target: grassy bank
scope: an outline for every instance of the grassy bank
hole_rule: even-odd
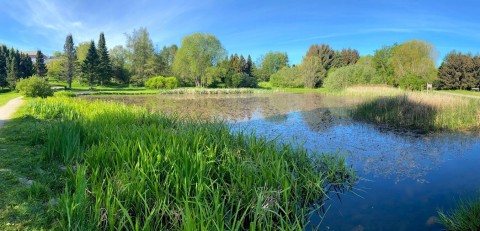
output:
[[[459,202],[454,210],[449,212],[439,211],[438,212],[440,219],[440,223],[445,226],[449,230],[455,231],[474,230],[480,230],[480,196],[478,196],[474,199],[468,200],[463,200]]]
[[[440,92],[445,92],[450,93],[466,95],[475,96],[479,96],[480,98],[480,92],[465,90],[443,90]]]
[[[0,90],[0,107],[4,105],[9,101],[12,99],[16,98],[17,97],[21,94],[15,91],[6,91]]]
[[[10,134],[13,129],[21,129],[20,134],[26,135],[20,139],[29,141],[23,144],[33,151],[37,159],[30,161],[44,167],[42,172],[58,177],[53,182],[47,178],[37,180],[37,175],[28,176],[38,183],[31,198],[42,198],[39,203],[41,212],[35,214],[35,227],[74,230],[109,229],[148,230],[196,230],[251,229],[255,230],[302,229],[307,223],[307,213],[320,208],[329,191],[342,191],[350,188],[355,181],[354,174],[341,157],[307,152],[288,145],[281,145],[247,133],[232,134],[224,123],[187,121],[148,112],[142,108],[134,108],[119,104],[81,101],[64,98],[50,98],[31,102],[27,115],[18,120],[16,124],[33,123],[37,126],[6,127],[3,132]],[[49,200],[59,197],[57,206],[48,205]],[[47,206],[58,212],[51,214],[43,206]],[[4,220],[11,223],[11,216],[4,216]],[[16,144],[16,140],[10,140],[9,144]],[[25,227],[33,228],[26,221]]]
[[[349,94],[357,96],[370,96],[370,99],[359,105],[351,112],[354,119],[392,126],[425,131],[452,130],[474,130],[480,128],[480,100],[454,96],[433,93],[404,91],[396,89],[382,88],[372,88],[365,87],[356,89],[347,89],[344,94]]]

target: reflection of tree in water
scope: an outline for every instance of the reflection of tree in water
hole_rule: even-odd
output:
[[[324,131],[334,126],[338,125],[341,120],[348,118],[348,110],[344,108],[319,108],[309,111],[302,111],[301,113],[304,121],[311,130],[318,132]]]

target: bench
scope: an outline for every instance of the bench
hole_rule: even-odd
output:
[[[480,90],[478,87],[476,88],[471,88],[471,91],[474,91],[479,92]]]

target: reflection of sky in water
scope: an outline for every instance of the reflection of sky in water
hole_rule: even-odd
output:
[[[330,208],[322,224],[322,230],[440,230],[440,226],[430,224],[438,208],[451,208],[459,197],[472,195],[480,190],[480,181],[477,169],[480,164],[480,139],[476,136],[461,134],[439,134],[417,135],[356,122],[350,120],[345,105],[354,105],[362,100],[339,97],[328,97],[316,94],[298,94],[281,93],[261,95],[197,96],[185,95],[181,96],[115,97],[90,97],[94,99],[114,100],[134,104],[143,105],[153,110],[201,118],[222,118],[233,124],[233,129],[253,129],[257,134],[277,139],[281,142],[295,143],[312,150],[323,152],[328,151],[335,152],[339,151],[347,156],[348,163],[353,165],[362,179],[357,186],[356,195],[349,193],[342,196],[342,200],[334,199],[327,202]],[[311,220],[314,225],[318,223],[318,216],[313,216]]]

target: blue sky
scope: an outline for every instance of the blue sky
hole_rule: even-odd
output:
[[[278,0],[274,1],[248,0],[239,1],[227,0],[168,1],[162,0],[120,0],[114,1],[92,0],[0,0],[0,43],[22,50],[33,50],[40,49],[49,56],[55,51],[62,51],[66,35],[72,33],[75,43],[93,40],[97,41],[100,32],[104,32],[108,47],[125,44],[125,34],[141,27],[147,27],[154,44],[160,47],[172,44],[180,45],[183,36],[196,32],[205,32],[213,34],[218,38],[229,53],[251,54],[254,61],[269,51],[288,52],[291,64],[299,63],[310,45],[325,43],[336,49],[355,48],[363,55],[371,54],[383,46],[415,39],[425,40],[433,44],[438,52],[438,62],[449,52],[454,49],[463,52],[480,53],[480,4],[473,0],[452,1],[432,0],[332,0],[290,1]]]

